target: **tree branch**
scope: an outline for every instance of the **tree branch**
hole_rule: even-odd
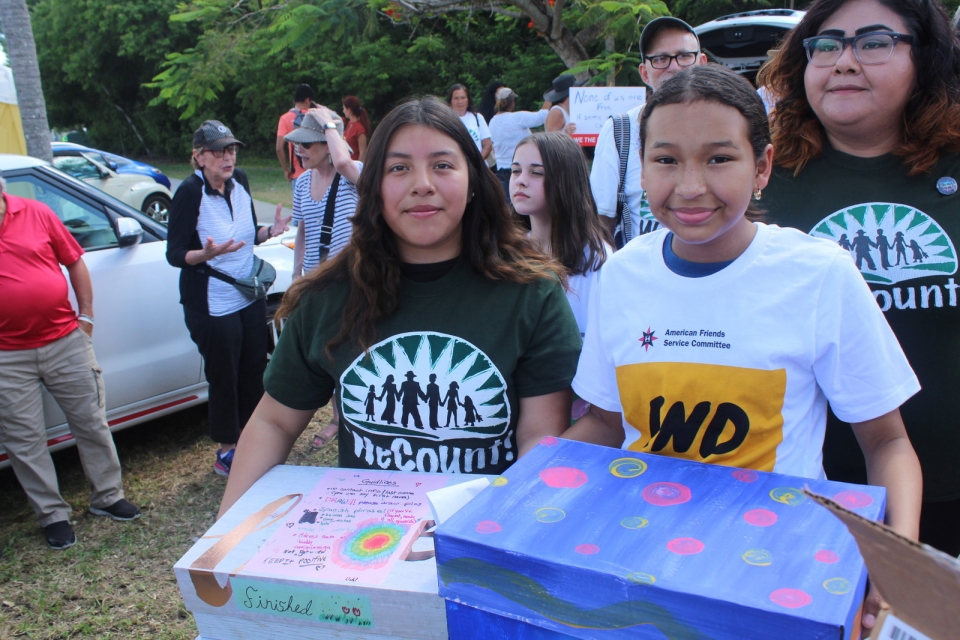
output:
[[[556,0],[553,9],[553,15],[550,35],[550,39],[555,41],[561,38],[563,26],[563,20],[564,0]]]

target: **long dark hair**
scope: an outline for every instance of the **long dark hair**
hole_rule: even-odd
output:
[[[321,291],[336,283],[348,283],[349,292],[338,334],[327,344],[328,357],[332,348],[348,341],[357,342],[363,350],[369,348],[376,340],[376,323],[398,311],[401,280],[401,262],[395,236],[382,215],[383,204],[381,191],[386,155],[393,136],[403,127],[412,125],[428,127],[454,140],[467,162],[471,197],[462,218],[461,255],[475,272],[491,280],[524,283],[564,276],[563,266],[538,252],[514,223],[498,179],[488,168],[469,133],[453,110],[435,96],[410,99],[394,108],[384,119],[370,140],[365,166],[357,184],[359,198],[350,242],[337,256],[295,282],[286,293],[276,316],[281,318],[290,314],[308,292]]]
[[[453,93],[457,90],[463,90],[466,94],[468,101],[467,112],[475,112],[473,101],[469,89],[464,84],[456,83],[449,87],[446,96],[446,103],[448,106],[452,106]]]
[[[661,105],[682,104],[698,101],[712,102],[734,108],[744,117],[748,125],[748,136],[756,161],[760,160],[771,141],[770,129],[764,105],[753,86],[744,78],[725,67],[715,64],[691,66],[665,81],[646,104],[640,116],[640,129],[641,157],[644,157],[648,120],[655,109]],[[762,212],[751,202],[745,216],[752,221],[762,217]]]
[[[369,140],[371,133],[371,124],[367,110],[362,107],[359,99],[355,96],[347,96],[342,99],[342,105],[350,109],[357,118],[363,127]]]
[[[495,80],[488,84],[481,99],[478,111],[488,123],[495,114],[495,106],[496,100],[495,95],[498,89],[506,85],[502,82]]]
[[[876,0],[902,18],[915,40],[910,48],[916,74],[914,91],[905,107],[902,119],[902,138],[892,153],[902,157],[910,168],[908,175],[927,173],[938,161],[943,151],[960,151],[960,40],[952,29],[946,8],[935,0]],[[808,162],[821,154],[826,140],[825,130],[807,100],[804,82],[807,59],[802,40],[816,35],[825,21],[849,0],[817,0],[808,9],[803,19],[788,35],[780,47],[779,52],[760,72],[757,82],[768,87],[778,99],[772,118],[773,137],[777,163],[799,173]]]
[[[589,173],[584,155],[578,144],[564,132],[539,132],[526,137],[517,145],[517,149],[526,144],[535,144],[539,150],[544,170],[544,187],[546,203],[551,224],[550,242],[552,255],[572,274],[582,274],[598,269],[608,257],[606,246],[613,244],[608,231],[600,221],[590,186]]]

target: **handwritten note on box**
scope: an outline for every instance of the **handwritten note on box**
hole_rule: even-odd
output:
[[[397,560],[402,559],[422,530],[417,525],[430,515],[429,503],[424,498],[424,493],[447,485],[446,477],[426,474],[414,475],[399,474],[377,477],[347,469],[329,471],[304,499],[301,513],[294,512],[247,565],[248,570],[281,577],[318,579],[334,583],[381,584]]]
[[[576,123],[576,132],[573,137],[583,146],[595,146],[602,126],[610,116],[620,114],[645,103],[646,91],[645,87],[575,87],[570,90],[569,110],[571,122]]]

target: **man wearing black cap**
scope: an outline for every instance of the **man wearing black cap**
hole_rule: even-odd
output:
[[[626,112],[622,139],[629,145],[623,190],[626,197],[624,209],[626,224],[622,224],[618,209],[618,188],[620,177],[620,154],[615,140],[613,118],[607,120],[599,134],[590,178],[592,191],[602,220],[612,232],[616,231],[618,248],[635,236],[655,230],[658,226],[642,197],[643,191],[640,182],[640,166],[638,128],[638,120],[643,105]],[[662,83],[685,68],[707,63],[706,55],[701,52],[698,37],[690,25],[676,17],[660,17],[648,23],[640,35],[640,49],[643,59],[639,67],[640,76],[652,91],[656,91]]]

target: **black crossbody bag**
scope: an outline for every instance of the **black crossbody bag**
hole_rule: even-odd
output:
[[[332,236],[336,199],[341,175],[337,172],[334,176],[327,198],[323,221],[321,227],[319,254],[319,263],[324,262],[330,251],[330,245],[332,240]]]

